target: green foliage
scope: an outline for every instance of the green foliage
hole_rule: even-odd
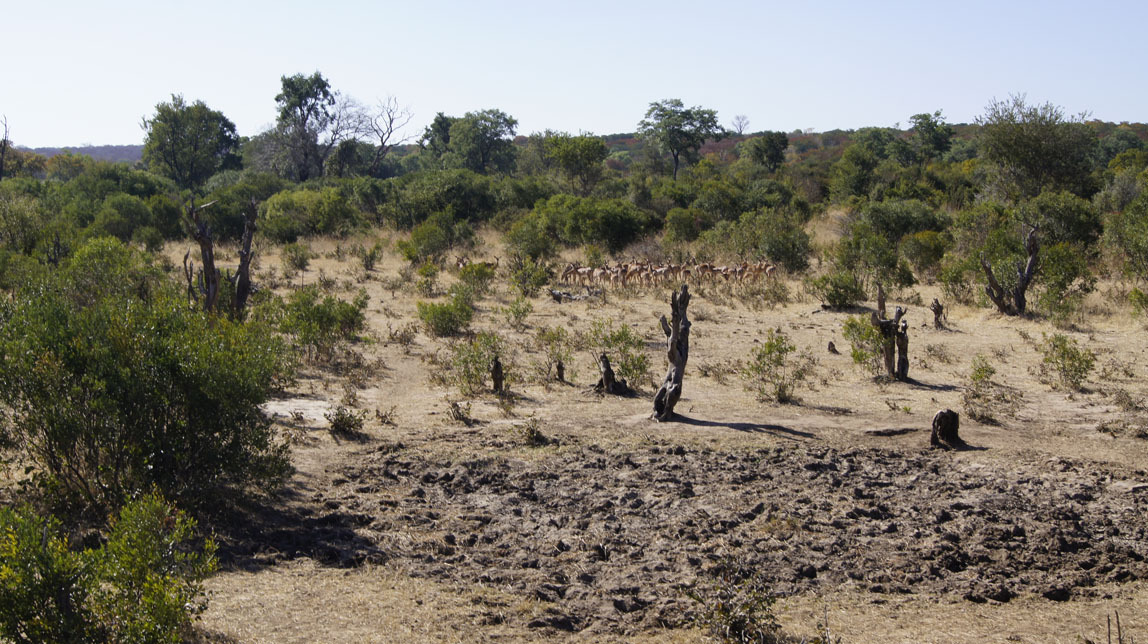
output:
[[[239,324],[188,308],[183,294],[145,265],[136,252],[105,238],[85,244],[62,269],[12,295],[0,344],[0,401],[10,410],[4,431],[36,467],[37,480],[64,500],[96,507],[115,507],[135,493],[155,486],[166,496],[190,504],[209,504],[246,485],[272,485],[288,470],[284,448],[274,442],[270,424],[259,409],[285,371],[282,342],[268,329],[257,323]]]
[[[1124,273],[1140,280],[1148,280],[1148,192],[1129,204],[1123,211],[1110,214],[1107,219],[1104,232],[1106,245],[1119,257]]]
[[[306,357],[311,360],[330,358],[333,350],[340,344],[351,340],[364,329],[366,305],[370,302],[365,290],[361,290],[352,302],[347,302],[330,295],[323,296],[317,286],[312,285],[295,291],[288,296],[280,324],[280,331],[295,336],[295,342],[304,352]]]
[[[451,297],[450,302],[442,303],[426,302],[420,301],[416,303],[418,317],[432,335],[439,337],[458,335],[468,328],[474,313],[473,305],[464,297]]]
[[[291,185],[288,181],[273,174],[246,171],[242,173],[227,172],[212,178],[205,187],[209,192],[205,199],[216,203],[202,212],[219,239],[239,240],[243,232],[245,223],[245,212],[252,201],[261,202],[266,201],[274,195],[288,189]]]
[[[535,341],[535,346],[544,355],[545,378],[549,380],[558,363],[562,362],[568,369],[572,362],[572,338],[565,327],[555,326],[557,327],[542,327],[537,330]]]
[[[1134,314],[1138,316],[1143,316],[1148,310],[1148,294],[1145,293],[1138,288],[1133,288],[1129,294],[1129,301],[1133,309]]]
[[[646,230],[649,223],[647,216],[629,201],[618,199],[606,199],[584,198],[561,194],[538,204],[534,210],[544,221],[544,229],[568,245],[579,245],[587,243],[597,243],[603,245],[611,252],[618,252],[635,240]]]
[[[157,103],[155,116],[144,121],[146,134],[143,152],[143,162],[151,170],[170,178],[182,189],[198,188],[219,171],[239,167],[240,160],[238,156],[239,140],[235,125],[220,112],[210,109],[201,100],[189,105],[181,95],[173,95],[170,103]]]
[[[209,539],[200,549],[191,546],[196,523],[152,492],[126,505],[114,521],[103,547],[75,552],[68,549],[57,520],[39,516],[28,507],[0,509],[0,636],[17,643],[101,642],[180,643],[193,618],[207,607],[202,581],[215,570],[214,545]]]
[[[329,82],[317,71],[310,76],[299,74],[281,77],[281,91],[275,98],[279,111],[276,130],[271,135],[282,172],[291,179],[301,182],[322,175],[325,156],[320,147],[319,137],[332,123],[337,94],[331,90]]]
[[[92,595],[98,585],[91,554],[73,553],[60,535],[61,527],[57,519],[40,517],[28,506],[15,509],[6,507],[0,508],[0,638],[11,642],[34,644],[77,643],[96,641],[103,635],[90,607]]]
[[[356,252],[357,257],[359,258],[362,266],[365,271],[373,271],[378,261],[382,255],[383,247],[381,242],[377,242],[368,249],[364,247],[359,247]]]
[[[1062,334],[1054,334],[1050,336],[1044,335],[1044,341],[1040,348],[1042,355],[1042,374],[1053,384],[1072,391],[1081,391],[1085,381],[1095,365],[1096,356],[1092,351],[1080,348],[1076,341]]]
[[[1095,139],[1090,130],[1083,114],[1076,117],[1066,117],[1062,109],[1049,103],[1038,105],[1028,105],[1023,94],[1003,101],[993,100],[976,122],[981,126],[979,145],[981,154],[994,171],[993,180],[998,191],[1004,198],[1015,201],[1035,196],[1047,189],[1068,191],[1085,198],[1091,193],[1090,177]]]
[[[356,411],[339,404],[335,409],[323,415],[329,423],[332,432],[342,436],[353,437],[361,435],[364,425],[366,415],[366,411]]]
[[[495,270],[493,266],[485,263],[470,263],[459,270],[459,278],[460,282],[467,285],[473,289],[475,293],[481,295],[487,293],[495,276]]]
[[[785,162],[785,152],[789,145],[788,136],[783,132],[764,132],[761,136],[750,139],[743,144],[750,159],[770,172],[776,171]]]
[[[716,111],[699,107],[686,108],[680,99],[667,99],[659,102],[651,103],[643,120],[638,123],[638,135],[673,159],[673,177],[676,181],[680,162],[684,161],[688,164],[695,162],[698,152],[707,139],[720,138],[724,135],[724,130],[719,124]]]
[[[862,366],[875,376],[884,372],[882,349],[884,342],[879,330],[872,325],[869,319],[862,316],[852,316],[847,318],[843,326],[843,336],[851,345],[851,357],[854,363]]]
[[[696,618],[698,625],[705,629],[720,642],[731,644],[776,644],[781,641],[781,626],[773,611],[774,597],[764,586],[761,578],[749,577],[739,580],[735,579],[735,574],[727,568],[717,572],[717,579],[707,588],[690,596],[702,606]]]
[[[533,307],[529,301],[523,297],[518,297],[506,307],[503,310],[508,325],[515,330],[521,331],[526,328],[526,319],[533,311]]]
[[[853,307],[865,300],[867,296],[860,282],[852,272],[839,270],[807,281],[807,289],[826,306],[833,309],[843,309]]]
[[[463,168],[483,174],[490,172],[507,172],[513,169],[515,161],[515,149],[513,141],[517,126],[517,120],[496,108],[467,113],[464,117],[457,119],[450,125],[447,151],[442,157],[443,168]]]
[[[949,235],[930,230],[909,234],[902,238],[900,245],[900,252],[912,265],[915,269],[917,274],[933,276],[940,270],[941,262],[952,241]]]
[[[416,283],[416,291],[420,294],[426,297],[430,297],[434,295],[437,285],[436,281],[439,270],[437,265],[428,261],[419,266],[416,272],[418,279]]]
[[[431,261],[440,261],[445,253],[452,247],[470,244],[473,240],[473,230],[466,221],[456,221],[452,210],[448,209],[434,214],[413,228],[409,240],[398,241],[397,247],[407,261],[413,264]]]
[[[259,230],[274,242],[294,242],[300,237],[314,235],[346,235],[361,227],[362,222],[360,214],[338,188],[325,187],[316,189],[305,188],[280,192],[270,197],[264,204],[259,224]]]
[[[797,214],[784,210],[762,210],[744,213],[736,222],[720,222],[712,229],[702,234],[700,238],[702,247],[715,256],[727,256],[731,254],[746,261],[758,261],[765,260],[780,266],[791,272],[798,272],[807,269],[812,242],[804,229]]]
[[[608,319],[596,319],[591,323],[588,340],[595,356],[604,353],[611,359],[611,363],[617,375],[626,380],[635,388],[650,377],[650,360],[645,351],[645,340],[626,324],[615,327],[613,321]]]
[[[546,265],[538,263],[529,258],[525,258],[511,270],[510,279],[511,286],[523,297],[528,298],[534,297],[551,279],[551,274],[549,269]]]
[[[743,369],[743,375],[749,381],[747,386],[755,391],[760,400],[775,400],[780,403],[794,402],[796,387],[810,375],[815,363],[813,356],[807,351],[797,356],[797,360],[791,360],[790,355],[798,349],[784,333],[770,329],[766,340],[753,348],[750,359]]]
[[[209,539],[200,551],[188,547],[195,534],[196,522],[166,502],[158,494],[149,493],[125,506],[111,527],[107,542],[97,556],[98,584],[93,598],[98,619],[112,634],[110,641],[179,644],[194,617],[206,608],[207,600],[202,583],[215,569],[214,544]]]
[[[512,254],[536,261],[545,261],[552,257],[556,250],[556,241],[555,234],[549,229],[548,220],[545,215],[535,211],[526,214],[515,221],[505,236],[508,251]]]
[[[996,371],[985,356],[981,354],[976,354],[972,360],[972,370],[970,375],[970,379],[974,388],[982,388],[990,384],[993,376],[995,375]]]
[[[426,170],[405,175],[388,183],[394,190],[393,197],[379,208],[379,213],[382,218],[402,228],[409,228],[427,219],[436,213],[448,211],[468,221],[482,221],[488,219],[497,209],[497,199],[491,179],[469,170]]]
[[[456,385],[463,395],[473,395],[482,391],[490,374],[492,362],[497,355],[503,363],[505,375],[510,372],[504,340],[495,333],[481,332],[469,341],[457,342],[451,346],[451,356],[449,364],[449,381]]]
[[[281,259],[285,273],[291,276],[306,271],[313,256],[309,246],[301,243],[292,242],[283,246],[281,253]]]
[[[1039,310],[1058,322],[1065,322],[1081,308],[1084,297],[1094,289],[1095,279],[1089,267],[1089,254],[1080,245],[1061,242],[1046,248],[1042,248],[1040,258],[1041,286],[1037,303]]]
[[[544,143],[546,154],[568,178],[572,189],[578,189],[583,196],[588,195],[603,174],[603,163],[609,152],[605,143],[601,138],[588,135],[573,136],[564,133],[547,137]]]

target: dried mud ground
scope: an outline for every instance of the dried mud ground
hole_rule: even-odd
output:
[[[532,337],[543,325],[585,329],[598,317],[629,325],[646,338],[654,379],[665,368],[656,316],[668,312],[668,287],[562,304],[536,297],[525,330],[513,331],[500,311],[511,299],[504,284],[480,302],[474,329],[499,331],[512,347],[514,406],[504,410],[492,394],[468,398],[431,378],[448,342],[419,333],[407,344],[394,333],[414,321],[417,296],[398,277],[400,263],[393,255],[369,274],[327,240],[313,244],[321,255],[303,277],[345,297],[363,287],[369,294],[369,340],[355,345],[363,364],[311,367],[288,394],[267,406],[291,439],[297,473],[283,493],[216,527],[224,570],[209,581],[211,604],[200,625],[206,640],[233,642],[709,641],[692,622],[718,571],[756,579],[779,597],[775,608],[786,634],[810,637],[824,620],[843,642],[1103,642],[1107,616],[1119,612],[1125,632],[1148,639],[1148,476],[1144,328],[1098,294],[1077,329],[1065,332],[1099,357],[1083,392],[1058,391],[1040,380],[1040,337],[1057,330],[1045,322],[1002,318],[982,308],[950,307],[948,331],[934,330],[925,305],[937,293],[927,286],[901,294],[910,325],[911,382],[881,384],[853,365],[840,330],[847,313],[825,312],[791,280],[789,304],[773,307],[723,286],[694,289],[691,351],[678,423],[650,422],[652,381],[634,398],[600,397],[588,389],[597,376],[589,350],[578,351],[568,385],[541,383]],[[736,369],[768,331],[778,327],[818,359],[814,377],[791,406],[758,402]],[[994,404],[994,425],[968,419],[961,402],[974,354],[990,359],[1005,399]],[[930,417],[944,407],[959,411],[967,450],[928,450]],[[346,402],[368,412],[364,432],[352,438],[331,433],[324,414]],[[470,405],[471,426],[450,419],[451,401]],[[261,268],[266,283],[278,262],[268,253]],[[546,445],[527,445],[528,428],[540,430]],[[831,340],[844,354],[825,350]]]

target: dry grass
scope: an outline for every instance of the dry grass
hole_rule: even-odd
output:
[[[957,453],[954,459],[994,461],[1035,453],[1081,459],[1136,471],[1148,461],[1148,440],[1096,432],[1097,425],[1121,419],[1127,402],[1148,399],[1148,384],[1131,377],[1144,365],[1143,328],[1125,312],[1089,320],[1087,332],[1073,335],[1107,367],[1092,375],[1088,392],[1068,396],[1039,382],[1034,372],[1041,356],[1023,341],[1052,331],[1051,323],[998,317],[990,311],[946,303],[950,329],[935,331],[926,308],[910,306],[911,383],[878,383],[851,362],[840,327],[848,314],[823,311],[813,302],[797,300],[761,311],[716,289],[696,290],[690,360],[679,412],[702,423],[651,423],[649,398],[602,398],[586,391],[598,374],[591,352],[577,349],[566,371],[580,376],[576,384],[516,382],[515,418],[507,418],[492,393],[461,400],[457,391],[432,382],[430,358],[446,344],[414,328],[416,294],[400,279],[401,260],[388,250],[371,273],[365,273],[352,253],[336,254],[337,243],[348,249],[360,240],[316,240],[310,243],[317,255],[302,278],[310,285],[322,278],[340,293],[365,288],[370,296],[367,327],[380,340],[356,347],[378,371],[353,377],[352,388],[344,389],[345,374],[327,373],[301,380],[289,399],[274,403],[283,422],[306,436],[295,445],[296,489],[320,496],[341,465],[361,458],[382,441],[401,441],[408,449],[446,457],[531,459],[589,445],[620,451],[652,443],[727,450],[807,444],[918,451],[926,447],[928,431],[882,435],[874,430],[929,426],[933,413],[942,408],[960,409],[971,355],[993,356],[995,380],[1026,392],[1019,408],[998,427],[962,419],[961,437],[982,450]],[[420,642],[550,641],[707,642],[696,630],[648,631],[629,637],[588,633],[568,635],[524,627],[545,605],[496,588],[448,586],[411,577],[387,565],[338,570],[301,559],[252,572],[230,570],[211,579],[212,602],[202,624],[224,642]],[[786,632],[812,636],[826,604],[834,632],[848,642],[1076,642],[1081,635],[1102,642],[1105,614],[1119,609],[1128,632],[1148,638],[1148,585],[1137,583],[1110,590],[1112,598],[1055,603],[1025,596],[1004,605],[977,605],[953,597],[895,596],[845,592],[787,598],[777,605]],[[533,342],[536,329],[548,325],[583,331],[598,317],[632,325],[643,336],[660,339],[656,317],[668,312],[668,288],[636,290],[622,298],[560,304],[538,297],[525,329],[509,329],[497,311],[513,300],[502,268],[495,291],[478,302],[474,331],[497,331],[517,349],[519,373],[541,357]],[[820,362],[821,383],[796,405],[778,407],[756,402],[734,371],[771,328],[781,327],[799,349],[809,348]],[[386,411],[365,417],[365,443],[339,442],[323,429],[322,411],[337,405],[346,391],[353,391],[359,409]],[[512,434],[524,419],[554,444],[540,451]],[[484,232],[471,258],[491,260],[504,251]],[[654,378],[664,373],[664,348],[652,339],[647,348]],[[278,266],[277,249],[265,247],[257,282]],[[831,218],[815,221],[817,240],[828,241],[836,234]],[[941,293],[924,286],[903,296],[927,301]],[[1105,392],[1116,390],[1100,377],[1117,381],[1121,395],[1115,403]],[[450,402],[465,413],[469,426],[450,416]],[[787,531],[788,523],[762,524],[765,532]],[[274,280],[283,293],[299,281]],[[455,279],[446,271],[438,277],[444,289]],[[801,293],[800,281],[790,280],[790,291]],[[831,340],[843,353],[825,351]],[[291,421],[289,410],[303,410]]]

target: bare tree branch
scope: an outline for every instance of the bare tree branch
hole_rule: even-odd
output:
[[[397,100],[394,96],[389,96],[385,99],[380,99],[373,113],[366,119],[366,125],[376,144],[376,148],[369,171],[372,176],[376,176],[380,165],[390,150],[411,140],[414,135],[406,135],[396,139],[397,132],[407,125],[413,119],[413,113],[407,108],[399,108]]]

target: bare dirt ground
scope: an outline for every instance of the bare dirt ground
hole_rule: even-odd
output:
[[[1099,295],[1071,336],[1099,357],[1084,392],[1059,392],[1039,380],[1040,341],[1055,329],[1045,322],[997,317],[985,309],[950,306],[949,330],[934,330],[925,303],[939,293],[928,287],[908,291],[889,303],[909,306],[911,382],[882,384],[853,364],[840,328],[848,313],[824,311],[791,280],[791,303],[773,308],[723,287],[696,287],[690,311],[694,324],[680,423],[650,422],[652,381],[634,398],[601,397],[588,389],[597,377],[590,352],[581,350],[568,376],[576,385],[544,384],[534,374],[533,334],[542,325],[584,329],[597,317],[629,325],[647,339],[654,378],[661,378],[664,358],[656,316],[668,313],[669,287],[606,295],[605,301],[559,303],[537,297],[525,331],[512,331],[499,310],[511,300],[504,283],[480,303],[473,328],[498,331],[512,345],[513,409],[500,408],[493,394],[468,399],[431,379],[446,342],[419,332],[410,343],[394,341],[393,332],[415,321],[415,294],[397,278],[401,262],[392,254],[371,274],[329,240],[313,244],[323,254],[302,277],[344,296],[367,288],[371,339],[354,347],[373,369],[370,379],[350,378],[346,370],[309,368],[288,395],[268,406],[293,442],[297,473],[285,493],[216,528],[225,570],[210,581],[212,603],[202,623],[209,640],[239,642],[706,641],[692,621],[716,571],[756,577],[780,597],[776,609],[786,633],[809,637],[824,618],[845,642],[1103,641],[1105,618],[1119,610],[1125,631],[1148,638],[1148,443],[1141,403],[1148,394],[1143,326],[1121,311],[1106,311]],[[818,358],[815,377],[792,406],[758,402],[737,371],[769,329],[779,328]],[[962,398],[976,354],[988,357],[1011,398],[996,411],[996,424],[978,424],[964,414]],[[930,418],[943,407],[958,410],[968,450],[928,450]],[[330,433],[324,414],[348,401],[368,412],[364,435],[348,438]],[[471,426],[450,419],[447,401],[470,403]],[[541,430],[549,444],[531,447],[522,438],[527,425]],[[266,282],[279,262],[269,253],[260,269]],[[825,351],[831,340],[843,353]]]

